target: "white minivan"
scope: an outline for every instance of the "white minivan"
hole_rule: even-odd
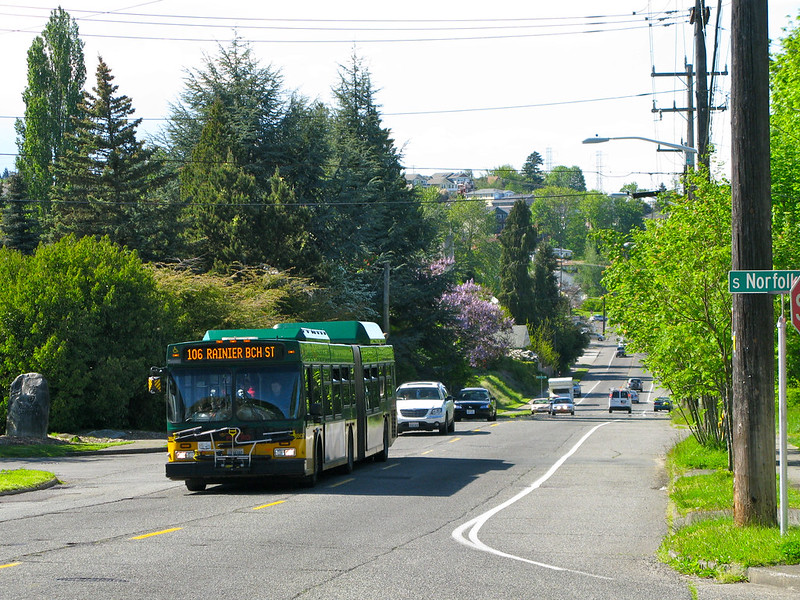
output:
[[[608,412],[611,413],[615,411],[626,411],[630,414],[632,411],[632,402],[630,390],[619,388],[621,389],[612,389],[609,394]]]

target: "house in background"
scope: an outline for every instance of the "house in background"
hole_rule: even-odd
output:
[[[409,173],[404,174],[406,181],[410,186],[426,187],[436,187],[450,194],[455,194],[460,193],[464,194],[470,191],[475,187],[472,178],[464,172],[441,172],[428,176],[419,174]]]

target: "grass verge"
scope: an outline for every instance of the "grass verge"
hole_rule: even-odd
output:
[[[69,455],[78,452],[87,452],[99,450],[112,446],[124,445],[132,443],[128,441],[123,441],[119,442],[98,443],[80,442],[47,443],[39,444],[15,445],[0,445],[0,458],[24,458],[57,457]]]
[[[725,450],[704,448],[693,437],[689,436],[674,447],[667,455],[667,469],[670,476],[670,506],[678,516],[693,515],[707,516],[674,530],[663,540],[658,552],[659,558],[681,573],[714,578],[722,582],[745,581],[747,567],[786,564],[800,564],[800,527],[788,527],[786,536],[781,536],[779,528],[749,527],[736,527],[731,516],[715,516],[724,511],[733,512],[733,475],[726,470],[727,460]],[[788,491],[789,508],[800,508],[800,491],[791,487]]]
[[[55,479],[55,474],[44,471],[24,469],[15,469],[13,470],[0,470],[0,493],[25,489],[31,489]]]

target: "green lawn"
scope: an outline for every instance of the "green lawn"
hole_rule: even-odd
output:
[[[43,471],[23,469],[17,469],[13,470],[0,470],[0,492],[5,492],[26,489],[30,489],[47,482],[55,479],[55,475],[51,473]]]
[[[126,441],[121,442],[99,443],[75,442],[50,443],[23,445],[0,445],[0,458],[22,458],[45,457],[59,457],[79,452],[94,451],[113,446],[130,444],[132,442]]]

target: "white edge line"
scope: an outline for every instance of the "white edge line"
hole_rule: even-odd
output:
[[[565,454],[555,462],[545,474],[515,496],[473,519],[461,525],[452,532],[452,537],[460,543],[478,550],[541,567],[559,571],[566,571],[601,579],[611,580],[612,578],[604,576],[565,568],[534,561],[503,552],[490,547],[479,540],[478,533],[483,524],[493,516],[538,488],[556,472],[568,458],[572,456],[585,441],[599,428],[610,423],[609,421],[597,425],[590,430]],[[470,529],[467,540],[463,535],[463,531]]]

